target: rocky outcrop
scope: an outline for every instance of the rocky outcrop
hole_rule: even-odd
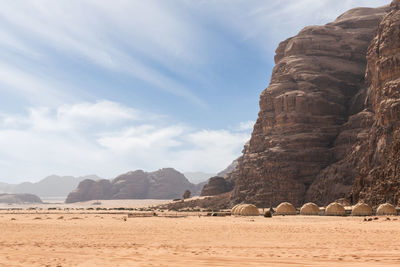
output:
[[[233,184],[232,184],[228,181],[222,177],[220,177],[216,176],[209,179],[208,183],[204,186],[201,192],[200,196],[212,196],[217,195],[231,191],[233,188]]]
[[[0,194],[0,203],[11,204],[19,204],[38,203],[43,203],[41,199],[37,196],[32,194]]]
[[[71,192],[66,199],[66,203],[70,203],[83,201],[94,200],[121,199],[171,199],[180,198],[186,190],[190,190],[194,195],[198,195],[201,189],[197,186],[189,182],[183,174],[171,168],[166,168],[153,172],[145,172],[140,170],[126,173],[121,175],[110,181],[105,179],[96,181],[88,179],[83,181],[79,184],[78,188]]]
[[[365,108],[365,97],[370,94],[365,83],[366,57],[368,47],[375,36],[380,22],[388,10],[388,6],[380,8],[359,8],[348,11],[333,22],[323,26],[306,27],[296,36],[281,43],[276,51],[275,64],[270,85],[262,92],[260,100],[260,111],[249,144],[239,162],[237,169],[231,174],[237,177],[231,200],[232,204],[241,202],[252,203],[262,206],[276,205],[287,200],[299,207],[306,199],[322,204],[346,196],[351,190],[358,171],[355,167],[359,159],[354,158],[347,160],[347,156],[353,152],[353,144],[362,142],[368,139],[368,132],[374,121],[374,113]],[[362,153],[363,147],[354,148]]]
[[[67,203],[71,203],[91,200],[108,199],[112,199],[113,195],[112,185],[110,181],[105,179],[100,180],[96,181],[90,179],[86,179],[80,183],[76,189],[69,193],[67,198],[65,202]]]
[[[377,205],[386,202],[390,202],[394,204],[400,205],[400,0],[395,0],[391,5],[391,10],[383,19],[379,26],[377,35],[369,47],[367,57],[368,61],[366,77],[370,86],[368,90],[367,99],[368,106],[374,114],[374,122],[368,134],[367,140],[359,145],[365,153],[361,155],[358,166],[360,170],[354,185],[350,198],[354,201],[362,200],[373,205]]]

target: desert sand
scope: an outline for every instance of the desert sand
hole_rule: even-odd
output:
[[[124,214],[55,213],[18,211],[14,214],[3,210],[0,214],[0,266],[336,266],[340,265],[381,266],[400,265],[400,217],[391,217],[390,221],[383,217],[369,222],[360,217],[290,216],[276,216],[272,218],[256,217],[213,217],[201,216],[197,213],[181,213],[182,217],[176,218],[161,217],[164,213],[157,217],[147,217],[129,218]]]

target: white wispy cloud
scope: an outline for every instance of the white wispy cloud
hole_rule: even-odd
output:
[[[237,41],[245,42],[262,52],[269,52],[274,51],[278,43],[294,35],[304,27],[309,25],[324,24],[330,22],[344,12],[352,8],[359,7],[376,7],[385,5],[390,3],[390,0],[342,0],[339,5],[338,2],[333,0],[282,0],[274,1],[256,0],[252,1],[240,0],[233,1],[229,0],[216,0],[212,1],[189,1],[188,4],[194,8],[198,8],[212,20],[217,22],[227,32],[231,33]],[[272,58],[273,55],[269,53],[263,55]]]
[[[113,177],[125,171],[138,169],[153,170],[163,167],[173,167],[183,171],[191,171],[198,170],[210,172],[220,171],[239,155],[243,145],[249,137],[250,131],[220,129],[216,130],[198,129],[192,126],[166,123],[164,117],[133,109],[118,103],[105,100],[91,103],[87,102],[59,106],[55,108],[43,107],[30,108],[25,115],[9,115],[4,113],[0,115],[0,165],[2,169],[2,177],[9,180],[16,179],[22,180],[31,179],[37,179],[52,173],[79,175],[90,173],[96,173],[104,177]]]
[[[28,98],[29,102],[37,104],[59,104],[66,101],[73,100],[75,98],[65,91],[59,89],[64,87],[50,77],[36,75],[8,64],[4,64],[0,61],[0,91],[4,94],[15,94],[22,98]]]
[[[339,6],[335,0],[302,0],[296,1],[288,0],[272,1],[256,0],[251,2],[242,0],[230,1],[223,0],[219,1],[133,1],[119,0],[115,1],[97,0],[67,1],[38,0],[36,1],[10,1],[0,4],[0,47],[5,48],[3,61],[7,61],[0,68],[1,81],[26,92],[25,96],[31,102],[39,101],[43,105],[44,99],[40,100],[32,89],[32,85],[41,83],[43,88],[53,88],[67,95],[72,90],[66,86],[53,87],[46,78],[40,76],[41,72],[35,71],[35,65],[29,66],[20,60],[30,58],[36,63],[35,59],[40,58],[39,65],[45,65],[47,60],[53,60],[48,51],[55,51],[73,59],[92,64],[109,72],[123,73],[153,86],[159,90],[175,95],[200,107],[207,107],[207,102],[198,95],[201,95],[182,81],[186,79],[199,84],[211,84],[205,77],[215,74],[208,68],[214,64],[223,45],[227,50],[232,42],[242,42],[270,60],[278,42],[294,34],[304,26],[313,23],[322,23],[331,20],[347,9],[358,5],[373,6],[387,4],[389,0],[343,0]],[[33,78],[28,75],[36,75],[36,81],[30,82]],[[16,53],[13,58],[7,51],[12,51]],[[7,68],[14,70],[6,72]],[[19,80],[12,77],[22,77]],[[44,89],[42,95],[47,95]]]
[[[14,1],[0,7],[0,18],[6,21],[14,31],[19,33],[14,36],[9,36],[2,43],[17,43],[21,48],[26,39],[75,57],[82,57],[93,64],[108,70],[127,74],[153,85],[160,90],[182,97],[204,108],[207,104],[191,90],[176,80],[172,79],[152,65],[157,64],[168,68],[172,72],[180,74],[177,70],[188,71],[187,62],[200,62],[202,57],[189,48],[186,40],[192,40],[187,37],[193,34],[190,28],[176,18],[171,10],[161,2],[147,1],[118,1],[114,2],[104,1],[55,1],[42,0],[33,2],[23,1]],[[44,56],[46,52],[36,48],[35,52]]]
[[[255,122],[256,121],[246,121],[244,122],[240,122],[238,128],[238,130],[244,131],[248,131],[253,129]]]

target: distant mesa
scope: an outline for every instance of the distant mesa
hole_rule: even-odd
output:
[[[37,196],[32,194],[0,194],[0,203],[9,204],[15,204],[34,203],[43,203],[41,199]]]
[[[164,168],[154,172],[145,172],[141,170],[133,171],[121,175],[112,180],[101,179],[96,181],[89,179],[82,181],[75,190],[70,193],[66,199],[66,203],[80,202],[84,201],[95,200],[124,199],[174,199],[181,198],[183,193],[188,190],[194,195],[198,195],[203,185],[197,185],[193,184],[181,173],[172,168]]]

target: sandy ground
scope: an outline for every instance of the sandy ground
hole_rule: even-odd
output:
[[[135,199],[113,200],[100,200],[98,201],[94,200],[83,202],[72,203],[66,204],[62,198],[55,198],[53,199],[42,199],[46,203],[41,204],[37,203],[13,204],[0,203],[0,209],[15,209],[20,208],[24,209],[33,208],[39,208],[43,209],[54,208],[88,208],[90,207],[95,208],[99,207],[106,208],[115,208],[119,207],[134,208],[153,206],[169,203],[172,201],[170,200],[142,199]],[[102,203],[99,205],[95,205],[96,202]]]
[[[207,217],[191,216],[180,218],[153,217],[124,219],[127,215],[117,214],[7,214],[3,211],[0,215],[0,266],[7,266],[339,266],[355,265],[366,266],[379,266],[400,265],[400,217],[392,217],[390,221],[385,221],[386,217],[381,217],[377,220],[365,222],[359,217],[314,217],[291,216],[267,218],[259,217]]]

